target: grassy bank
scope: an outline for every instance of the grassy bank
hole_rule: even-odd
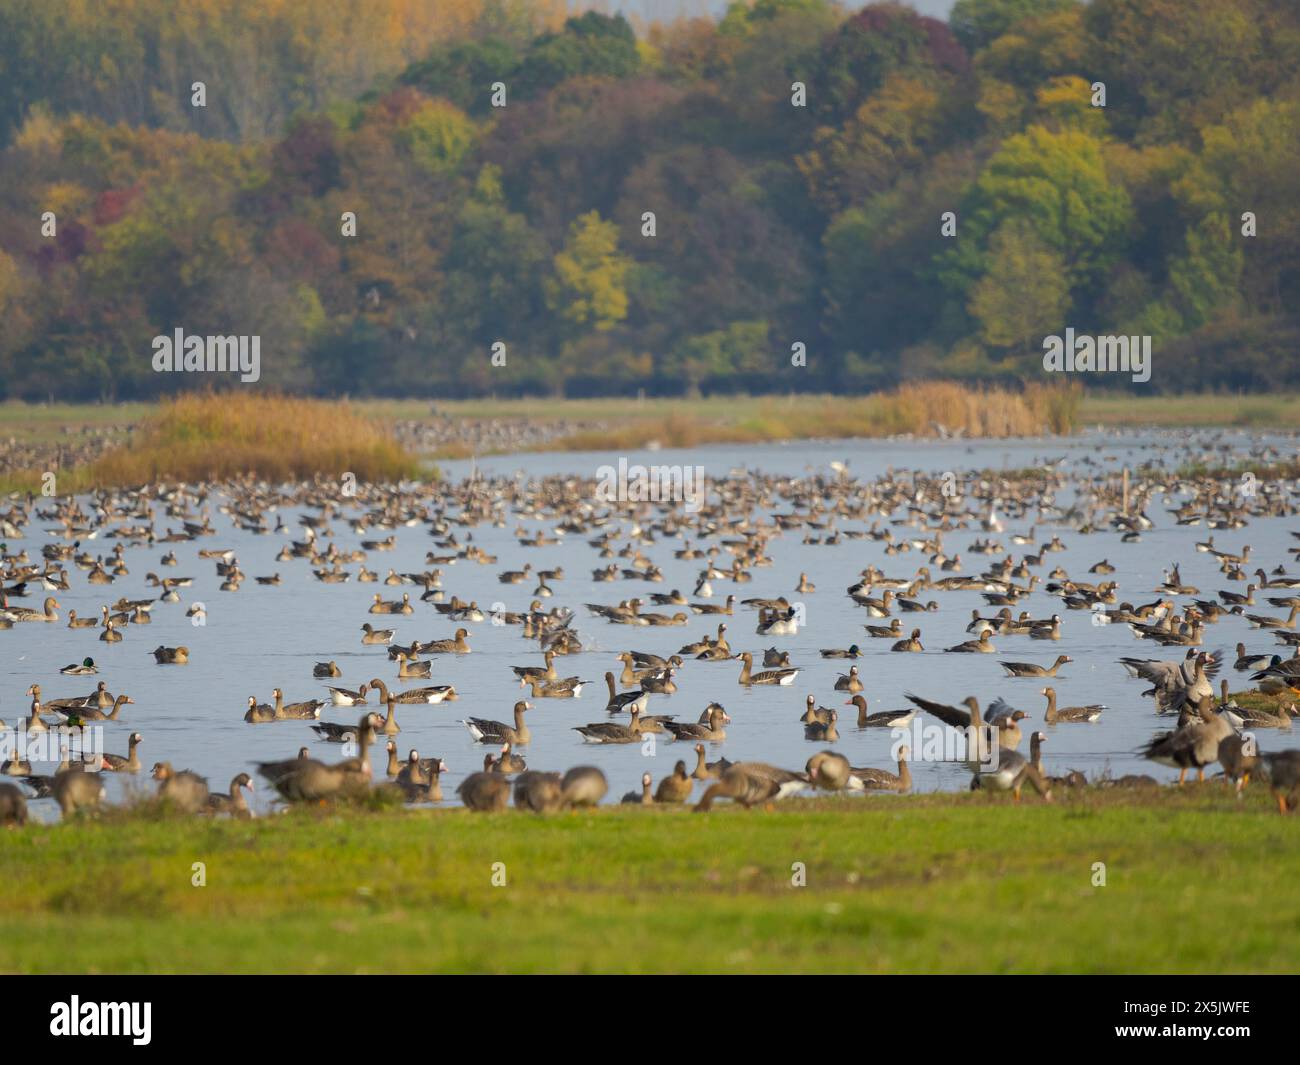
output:
[[[58,472],[59,492],[180,480],[229,479],[249,475],[277,482],[324,476],[336,479],[349,471],[360,481],[390,481],[417,473],[419,462],[400,447],[380,422],[344,403],[241,392],[185,395],[166,402],[143,417],[118,447],[90,461]],[[4,486],[10,490],[39,490],[39,470],[11,471]],[[36,424],[50,424],[49,414]]]
[[[1300,949],[1300,917],[1284,904],[1300,871],[1299,818],[1279,818],[1258,786],[1236,803],[1220,782],[1145,797],[1113,792],[1021,805],[968,795],[800,800],[770,811],[721,809],[705,817],[680,809],[609,809],[544,818],[445,811],[296,813],[252,822],[129,821],[37,826],[0,834],[0,970],[12,972],[307,971],[929,972],[1286,971]],[[806,887],[791,886],[796,861],[806,868]],[[196,861],[205,864],[206,887],[192,886]],[[495,862],[504,866],[505,886],[492,886]],[[1106,886],[1094,886],[1097,862],[1105,863]]]

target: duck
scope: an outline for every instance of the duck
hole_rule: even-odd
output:
[[[65,666],[60,669],[60,673],[64,675],[76,676],[93,675],[98,673],[98,669],[93,659],[88,657],[80,663],[73,663]]]
[[[248,773],[242,771],[231,779],[229,793],[209,793],[206,805],[206,812],[213,814],[225,813],[237,817],[251,817],[252,813],[243,795],[243,789],[254,791],[254,783]]]
[[[846,691],[854,693],[862,691],[864,687],[860,679],[856,666],[851,666],[848,674],[844,675],[839,675],[834,685],[834,690],[839,691]]]
[[[672,735],[673,740],[702,740],[715,743],[722,742],[726,737],[725,726],[732,720],[720,704],[714,702],[709,704],[704,713],[705,721],[699,723],[668,721],[662,721],[663,728]]]
[[[686,802],[690,797],[693,789],[694,781],[686,772],[686,762],[679,760],[675,764],[672,774],[662,779],[659,783],[654,796],[655,802],[659,804],[678,804]]]
[[[501,743],[506,742],[516,745],[527,745],[532,738],[524,716],[534,706],[526,701],[518,701],[513,706],[514,726],[499,721],[472,717],[462,720],[475,742]]]
[[[1004,669],[1008,676],[1019,677],[1055,677],[1060,667],[1065,664],[1074,662],[1070,656],[1062,654],[1058,656],[1054,664],[1050,667],[1046,667],[1032,663],[1016,662],[1008,662],[1004,661],[999,663]]]
[[[857,707],[857,728],[908,728],[918,712],[916,707],[904,710],[883,711],[872,714],[868,713],[868,700],[859,694],[846,701],[844,705]]]
[[[848,649],[821,649],[820,652],[821,657],[831,659],[855,659],[861,656],[862,652],[857,644],[852,644]]]
[[[752,663],[753,657],[750,652],[742,652],[734,657],[744,662],[738,683],[743,686],[766,685],[790,686],[801,670],[798,668],[770,670],[752,674]]]
[[[1057,692],[1051,686],[1041,689],[1040,694],[1046,697],[1047,705],[1044,720],[1049,724],[1080,722],[1093,723],[1100,719],[1101,713],[1107,708],[1102,704],[1096,704],[1058,708],[1056,702]]]

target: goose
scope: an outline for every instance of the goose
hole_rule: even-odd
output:
[[[1052,790],[1040,773],[1026,757],[1014,751],[1002,750],[998,758],[987,763],[980,763],[973,776],[971,790],[1012,791],[1014,802],[1019,803],[1022,787],[1028,782],[1046,802],[1053,802]]]
[[[985,628],[981,632],[978,640],[964,642],[945,649],[947,653],[995,653],[996,650],[991,642],[992,630]]]
[[[760,610],[759,620],[756,629],[757,634],[765,636],[776,636],[795,635],[798,631],[798,623],[795,616],[770,615],[766,610]]]
[[[763,664],[764,668],[769,669],[790,668],[790,655],[788,651],[783,651],[774,647],[764,650]],[[731,657],[728,653],[727,658]]]
[[[305,746],[300,748],[296,758],[271,762],[258,762],[254,764],[261,775],[273,783],[278,779],[299,768],[299,763],[309,759],[309,749]]]
[[[670,667],[665,670],[661,676],[644,676],[641,682],[642,691],[647,693],[671,695],[677,691],[677,687],[673,679],[676,671]]]
[[[612,672],[605,672],[605,678],[609,693],[609,698],[606,705],[606,711],[610,713],[618,713],[629,709],[635,705],[640,711],[644,712],[647,706],[649,692],[643,689],[622,693],[617,692]]]
[[[556,683],[540,682],[534,679],[527,682],[521,681],[521,687],[525,682],[530,686],[532,698],[575,698],[580,697],[583,687],[590,682],[576,678],[567,678]]]
[[[1031,639],[1048,640],[1059,640],[1061,636],[1061,618],[1057,615],[1053,615],[1046,623],[1035,622],[1028,634]]]
[[[15,785],[6,783],[0,785],[0,825],[23,827],[27,821],[27,807],[26,798],[22,791]]]
[[[839,691],[847,691],[855,693],[862,691],[864,687],[860,679],[856,666],[851,666],[848,674],[844,675],[839,675],[834,685],[834,690]]]
[[[75,610],[69,610],[68,614],[69,618],[67,627],[71,629],[82,629],[97,628],[100,623],[97,619],[78,617]]]
[[[342,707],[349,707],[365,704],[369,686],[364,683],[356,690],[326,685],[326,689],[330,692],[332,705]]]
[[[705,711],[705,722],[699,723],[668,721],[662,721],[663,728],[672,735],[674,740],[702,740],[715,743],[725,741],[726,734],[724,726],[730,723],[731,719],[722,706],[711,702]]]
[[[540,814],[558,811],[564,806],[563,788],[560,774],[555,772],[541,772],[533,771],[524,773],[515,781],[514,792],[514,802],[516,809],[527,810]]]
[[[188,664],[189,648],[182,646],[170,648],[161,645],[150,653],[155,657],[156,664]]]
[[[248,709],[245,713],[244,718],[245,723],[267,723],[276,721],[277,719],[274,707],[268,704],[257,704],[255,696],[249,695],[248,700]]]
[[[816,706],[816,697],[810,694],[806,697],[805,710],[799,720],[805,724],[818,721],[825,723],[830,721],[832,712],[830,708]]]
[[[1041,689],[1040,693],[1048,699],[1044,720],[1049,724],[1078,722],[1091,723],[1098,721],[1105,707],[1101,704],[1058,708],[1056,702],[1056,690],[1050,686]]]
[[[857,707],[857,728],[908,728],[918,712],[916,707],[905,710],[882,711],[869,715],[867,699],[861,695],[855,695],[843,704]]]
[[[516,677],[522,680],[534,678],[544,681],[554,681],[560,679],[558,674],[554,667],[555,651],[549,650],[544,653],[545,666],[514,666],[510,668]]]
[[[906,745],[898,749],[897,758],[898,772],[868,767],[851,767],[851,775],[860,781],[864,790],[874,790],[904,792],[911,790],[912,784],[909,762],[910,750]]]
[[[883,639],[896,638],[902,635],[902,624],[900,618],[894,617],[889,626],[863,625],[864,629],[871,638]],[[919,630],[914,630],[914,636],[919,637]]]
[[[99,640],[108,643],[121,642],[123,638],[122,634],[116,628],[116,621],[111,617],[106,619],[104,626],[104,631],[99,634]]]
[[[508,742],[517,745],[527,745],[531,739],[531,733],[524,718],[525,713],[534,708],[530,702],[519,701],[514,704],[514,726],[498,721],[471,717],[460,722],[465,725],[475,742],[501,743]]]
[[[372,678],[367,684],[368,689],[378,690],[380,704],[386,704],[390,699],[399,704],[425,704],[436,705],[446,701],[457,701],[460,697],[452,685],[428,686],[411,689],[401,692],[390,692],[384,681],[378,678]]]
[[[1234,663],[1234,669],[1241,671],[1259,671],[1279,664],[1281,660],[1280,655],[1258,654],[1254,655],[1248,654],[1244,644],[1239,642],[1236,646],[1237,657]]]
[[[75,663],[65,666],[60,669],[60,673],[64,675],[74,675],[78,676],[89,675],[93,675],[98,673],[98,669],[92,658],[85,658],[82,663]]]
[[[1055,677],[1061,665],[1073,662],[1072,658],[1067,655],[1059,655],[1052,667],[1044,667],[1033,663],[1013,662],[999,662],[1008,676],[1029,678],[1036,677]]]
[[[226,813],[238,817],[251,817],[251,811],[243,795],[243,789],[254,790],[254,784],[251,777],[244,771],[231,778],[229,793],[208,793],[206,811],[211,814]]]
[[[274,710],[276,720],[314,720],[319,718],[321,710],[325,704],[323,700],[310,700],[289,704],[284,703],[282,690],[277,687],[272,692],[275,701]]]
[[[661,804],[675,804],[684,803],[690,798],[694,782],[692,778],[686,773],[686,762],[679,760],[675,764],[672,774],[661,780],[656,790],[654,797],[655,802]]]
[[[1297,806],[1297,794],[1300,790],[1300,750],[1290,749],[1263,755],[1262,760],[1268,771],[1271,790],[1278,803],[1280,813],[1294,812]]]
[[[506,809],[511,794],[511,785],[508,779],[501,774],[490,772],[476,772],[468,776],[457,788],[457,792],[466,808],[475,812],[500,812]]]
[[[1241,736],[1234,734],[1226,737],[1220,742],[1217,759],[1222,768],[1224,777],[1233,785],[1235,793],[1239,796],[1248,783],[1260,760],[1253,747]]]
[[[314,722],[310,727],[319,737],[327,742],[338,743],[355,743],[359,736],[361,728],[370,727],[374,732],[382,727],[382,720],[376,715],[366,714],[357,725],[339,722]]]
[[[331,660],[327,662],[316,663],[313,668],[313,677],[318,678],[337,678],[342,676],[342,672],[337,665],[335,661]]]
[[[1226,718],[1213,712],[1211,696],[1207,695],[1200,699],[1198,707],[1199,716],[1172,732],[1157,734],[1141,752],[1145,758],[1180,770],[1178,784],[1182,787],[1189,769],[1197,769],[1199,782],[1204,780],[1204,767],[1217,760],[1219,743],[1234,732]]]
[[[757,771],[747,763],[737,763],[728,768],[715,783],[708,787],[694,808],[695,812],[708,812],[718,798],[728,798],[747,809],[757,804],[778,799],[789,793],[790,786],[773,777]],[[792,790],[798,790],[806,782],[798,777],[798,786]]]
[[[1251,622],[1254,627],[1262,629],[1285,629],[1290,630],[1296,628],[1297,617],[1300,616],[1300,605],[1292,605],[1288,617],[1283,619],[1268,616],[1245,614],[1246,619]]]
[[[698,743],[693,747],[697,757],[697,763],[692,777],[699,780],[720,778],[723,772],[733,764],[725,758],[712,762],[706,762],[706,749],[703,743]]]
[[[50,792],[57,802],[64,819],[80,811],[96,809],[107,795],[100,774],[74,771],[69,771],[57,775],[50,786]]]
[[[799,668],[773,670],[764,671],[757,673],[752,673],[752,654],[748,652],[742,652],[734,657],[744,662],[738,683],[743,686],[764,685],[772,685],[789,686],[800,672]]]
[[[862,780],[853,773],[847,758],[835,751],[822,751],[809,758],[805,767],[805,776],[809,783],[818,790],[835,791],[849,790],[860,791],[864,786]]]
[[[494,760],[490,771],[510,775],[521,773],[527,769],[525,760],[512,752],[511,743],[507,742],[501,745],[499,757]]]
[[[920,652],[924,650],[921,640],[921,630],[914,627],[909,638],[894,643],[891,647],[891,652],[908,653]]]
[[[570,807],[578,807],[597,806],[608,792],[608,782],[603,772],[598,768],[591,766],[576,766],[566,772],[561,781],[561,790],[565,804]]]
[[[837,711],[831,709],[828,721],[819,720],[810,722],[805,725],[804,738],[811,741],[822,742],[836,742],[840,737],[836,726],[838,715]]]
[[[435,641],[422,645],[422,649],[425,653],[436,654],[445,653],[468,654],[471,650],[465,639],[469,634],[465,628],[458,628],[453,638]]]
[[[206,779],[188,770],[175,771],[169,762],[159,762],[154,765],[152,772],[153,779],[159,782],[158,797],[185,813],[197,813],[206,806],[209,792]]]
[[[86,707],[92,705],[100,708],[113,705],[114,696],[108,692],[106,682],[100,681],[90,695],[47,700],[43,700],[44,712],[55,712]],[[40,695],[41,690],[39,685],[33,685],[27,694]]]
[[[650,773],[643,773],[641,780],[641,791],[635,791],[627,793],[621,799],[621,804],[630,804],[653,805],[654,799],[652,790],[653,782]]]
[[[391,642],[395,634],[395,630],[390,629],[378,630],[374,629],[370,623],[365,623],[362,627],[363,634],[362,641],[363,644],[378,644],[385,645]]]
[[[642,738],[639,718],[641,713],[634,706],[631,710],[631,724],[626,726],[612,722],[595,723],[572,728],[581,734],[586,742],[600,744],[622,744],[640,742]]]
[[[58,612],[59,602],[53,597],[48,597],[44,600],[43,609],[39,611],[30,608],[9,606],[5,613],[9,620],[16,622],[57,622],[59,618]]]
[[[399,664],[398,679],[429,679],[431,675],[431,661],[417,661],[400,651],[396,656]]]
[[[106,711],[97,706],[88,704],[83,706],[57,711],[63,719],[71,723],[74,719],[78,723],[90,721],[118,721],[122,705],[134,704],[134,699],[120,693],[113,702],[111,710]]]

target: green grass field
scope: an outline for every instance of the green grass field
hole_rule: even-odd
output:
[[[798,800],[769,811],[613,808],[541,818],[514,812],[489,816],[460,811],[300,812],[248,822],[124,818],[27,828],[0,837],[0,970],[8,972],[1165,972],[1294,971],[1300,940],[1300,912],[1290,902],[1300,870],[1300,817],[1279,817],[1264,788],[1253,787],[1240,803],[1214,782],[1153,795],[1113,792],[1061,797],[1057,804],[963,795]],[[205,865],[206,886],[192,886],[196,861]],[[792,886],[795,862],[806,868],[806,886]],[[1093,886],[1098,862],[1105,864],[1105,886]],[[496,862],[503,867],[505,886],[492,885]]]

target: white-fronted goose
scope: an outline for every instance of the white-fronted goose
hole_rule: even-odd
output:
[[[908,747],[904,746],[898,750],[897,774],[887,770],[868,767],[851,767],[851,775],[860,781],[864,790],[877,790],[903,792],[911,790],[912,778],[908,761],[911,752]]]
[[[470,635],[465,628],[458,628],[453,638],[440,640],[421,645],[424,653],[437,654],[449,653],[460,654],[468,654],[471,650],[465,639]]]
[[[704,713],[707,723],[685,723],[666,720],[662,722],[663,728],[672,735],[674,740],[702,740],[708,742],[722,742],[726,738],[725,726],[731,719],[722,706],[715,702],[709,704]]]
[[[576,766],[567,771],[562,778],[561,787],[565,805],[572,807],[593,807],[599,804],[608,791],[608,782],[604,774],[599,768],[592,766]]]
[[[1208,695],[1199,700],[1198,717],[1172,732],[1159,734],[1143,749],[1142,754],[1148,759],[1180,770],[1178,784],[1183,786],[1188,770],[1197,769],[1199,781],[1204,781],[1204,768],[1217,760],[1219,743],[1234,731],[1226,719],[1212,710],[1212,698]]]
[[[313,668],[313,677],[318,678],[337,678],[342,676],[342,672],[333,659],[327,662],[316,663]]]
[[[660,781],[655,793],[655,802],[661,804],[678,804],[686,802],[690,797],[694,783],[691,777],[687,774],[685,762],[678,760],[675,765],[673,773]]]
[[[838,715],[836,710],[830,710],[829,720],[823,721],[819,720],[810,722],[805,725],[804,736],[806,740],[817,742],[836,742],[839,738],[837,723]]]
[[[651,774],[643,773],[641,780],[641,790],[627,793],[621,799],[621,804],[630,804],[653,805],[654,801],[653,792],[653,780]]]
[[[770,685],[789,686],[800,672],[800,668],[771,670],[754,673],[752,671],[753,655],[749,652],[743,652],[735,657],[743,662],[742,670],[738,681],[741,686]]]
[[[391,642],[395,635],[395,631],[391,629],[378,630],[374,629],[370,623],[365,623],[362,627],[363,634],[362,641],[363,644],[372,644],[385,645]]]
[[[851,666],[848,674],[844,675],[839,675],[834,686],[834,690],[839,691],[846,691],[854,693],[862,691],[864,687],[860,679],[856,666]]]
[[[151,652],[158,664],[188,664],[189,648],[182,646],[170,648],[161,645]]]
[[[416,661],[403,652],[399,652],[396,657],[399,664],[398,679],[428,679],[431,675],[431,661]]]
[[[158,797],[184,813],[197,813],[206,806],[209,791],[206,779],[188,770],[175,771],[169,762],[159,762],[154,765],[152,772],[153,779],[159,782]]]
[[[1002,661],[1000,663],[1008,676],[1019,677],[1055,677],[1061,665],[1073,662],[1072,658],[1063,654],[1058,656],[1054,664],[1050,667],[1046,667],[1032,663]]]
[[[533,708],[531,704],[525,701],[518,701],[513,706],[514,726],[500,721],[470,717],[462,721],[469,731],[475,742],[484,742],[496,744],[507,742],[517,745],[527,745],[531,739],[531,734],[524,717],[525,713]]]
[[[615,685],[613,672],[605,672],[605,678],[609,693],[606,709],[608,713],[618,713],[629,709],[634,705],[644,712],[648,702],[648,692],[642,689],[623,693],[619,693]]]
[[[620,744],[640,742],[642,738],[639,710],[633,707],[631,711],[631,722],[627,726],[613,722],[594,723],[572,729],[581,734],[586,742],[598,744]]]
[[[327,690],[331,693],[331,701],[333,705],[341,707],[350,707],[365,704],[369,686],[363,683],[359,689],[355,690],[326,685]]]
[[[225,813],[235,817],[251,817],[251,811],[243,794],[243,789],[254,790],[254,784],[251,777],[244,771],[232,778],[229,793],[208,793],[206,811],[213,814]]]
[[[277,720],[315,720],[319,718],[322,709],[325,705],[324,700],[310,700],[289,704],[285,704],[282,690],[278,687],[273,689],[274,707],[275,716]]]
[[[128,739],[128,755],[106,754],[102,755],[100,768],[104,771],[138,773],[141,768],[137,749],[143,738],[139,732],[133,732]]]
[[[1098,720],[1106,706],[1099,704],[1058,708],[1056,702],[1056,690],[1050,686],[1042,689],[1040,693],[1047,698],[1047,707],[1044,720],[1049,724],[1078,722],[1091,723]]]
[[[81,771],[69,771],[57,775],[50,787],[51,793],[59,805],[62,814],[65,818],[80,811],[97,809],[107,793],[100,774]]]
[[[468,776],[457,788],[457,792],[466,808],[476,812],[500,812],[507,808],[511,792],[511,783],[504,775],[493,772],[477,772]]]
[[[27,807],[26,798],[20,788],[13,784],[3,783],[0,787],[0,824],[9,827],[23,827],[27,820]]]
[[[1294,812],[1297,807],[1297,796],[1300,791],[1300,750],[1290,749],[1282,751],[1266,754],[1261,757],[1268,771],[1270,783],[1270,789],[1278,803],[1280,813]]]
[[[997,653],[991,641],[992,631],[986,628],[981,633],[977,640],[964,642],[945,649],[947,653]]]
[[[556,772],[546,772],[530,771],[521,774],[514,783],[514,802],[516,809],[525,810],[541,814],[555,812],[563,808],[564,804],[562,783],[560,774]]]
[[[890,648],[891,652],[910,653],[920,652],[924,650],[920,637],[922,631],[918,628],[914,628],[909,638],[894,643]]]
[[[697,743],[694,748],[697,758],[697,763],[692,776],[697,780],[718,779],[725,770],[734,764],[725,758],[721,758],[714,762],[706,762],[706,749],[703,743]]]
[[[972,779],[972,790],[1012,791],[1014,802],[1019,803],[1022,787],[1028,782],[1048,803],[1053,801],[1052,791],[1040,774],[1024,756],[1015,751],[1003,750],[997,759],[979,765]]]
[[[857,728],[904,728],[909,727],[917,712],[916,707],[904,710],[883,711],[872,714],[868,713],[868,701],[863,695],[855,695],[844,704],[857,707]]]

